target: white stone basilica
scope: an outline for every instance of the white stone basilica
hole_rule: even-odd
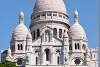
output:
[[[64,0],[36,0],[35,6],[32,14],[31,15],[31,22],[30,27],[29,25],[30,30],[25,26],[24,21],[24,12],[22,11],[20,11],[19,16],[19,23],[16,27],[12,34],[12,36],[10,44],[10,48],[2,52],[1,59],[2,61],[7,60],[11,61],[16,62],[17,66],[20,67],[97,67],[96,60],[97,49],[95,48],[88,48],[88,39],[85,31],[81,25],[79,24],[78,17],[78,12],[76,9],[74,12],[74,24],[70,27],[69,23],[69,19],[66,8],[64,2]]]

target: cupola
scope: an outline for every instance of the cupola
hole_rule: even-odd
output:
[[[14,35],[25,35],[29,34],[29,30],[27,28],[24,23],[24,12],[21,10],[19,14],[19,24],[17,26],[14,31]]]
[[[71,28],[71,34],[72,38],[78,39],[81,38],[85,38],[86,39],[87,38],[86,35],[84,28],[79,24],[78,17],[78,12],[79,11],[75,10],[74,15],[74,23]]]

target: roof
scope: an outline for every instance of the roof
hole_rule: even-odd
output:
[[[66,14],[66,8],[64,4],[64,1],[62,0],[36,0],[35,6],[34,9],[34,13],[36,13],[46,11],[53,11],[60,12]]]
[[[32,38],[30,32],[26,26],[25,27],[24,20],[24,12],[22,11],[20,11],[19,16],[19,23],[16,27],[13,33],[15,33],[13,34],[18,36],[19,35],[23,35],[29,38]]]

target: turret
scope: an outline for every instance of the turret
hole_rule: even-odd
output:
[[[87,43],[87,38],[84,28],[79,24],[78,17],[78,11],[76,9],[74,12],[74,23],[71,28],[71,34],[72,44],[71,42],[72,51],[77,52],[86,52],[86,47],[88,46]]]
[[[19,24],[24,23],[24,12],[21,10],[19,14]]]
[[[26,52],[29,52],[32,46],[32,37],[29,30],[28,29],[25,25],[24,22],[24,12],[21,10],[19,14],[19,24],[18,24],[13,32],[11,42],[11,47],[12,55],[16,57],[13,58],[17,60],[14,61],[17,62],[18,65],[20,66],[24,64],[23,62],[27,62],[25,61],[26,57]],[[18,62],[21,61],[21,63]],[[17,55],[16,56],[16,54],[17,54]]]
[[[78,12],[79,11],[75,10],[74,15],[74,23],[78,23]]]
[[[15,49],[15,53],[25,53],[26,41],[27,34],[29,34],[29,30],[27,28],[24,23],[24,12],[22,11],[20,11],[19,16],[19,23],[15,29],[13,33],[13,38],[12,36],[13,42],[12,46],[13,45],[12,49],[14,46]]]

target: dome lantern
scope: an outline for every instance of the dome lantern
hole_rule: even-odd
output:
[[[77,23],[78,23],[78,11],[76,9],[74,12],[74,22]]]
[[[20,35],[24,35],[25,36],[30,33],[28,29],[24,23],[24,12],[21,10],[19,14],[19,24],[18,24],[13,32],[15,36],[16,35],[19,36]]]
[[[24,12],[21,10],[19,14],[19,24],[22,23],[24,23]]]
[[[87,38],[84,28],[79,24],[78,19],[78,12],[79,11],[75,10],[74,15],[74,23],[71,28],[71,34],[72,38],[79,38],[77,39],[82,38],[88,39]]]

